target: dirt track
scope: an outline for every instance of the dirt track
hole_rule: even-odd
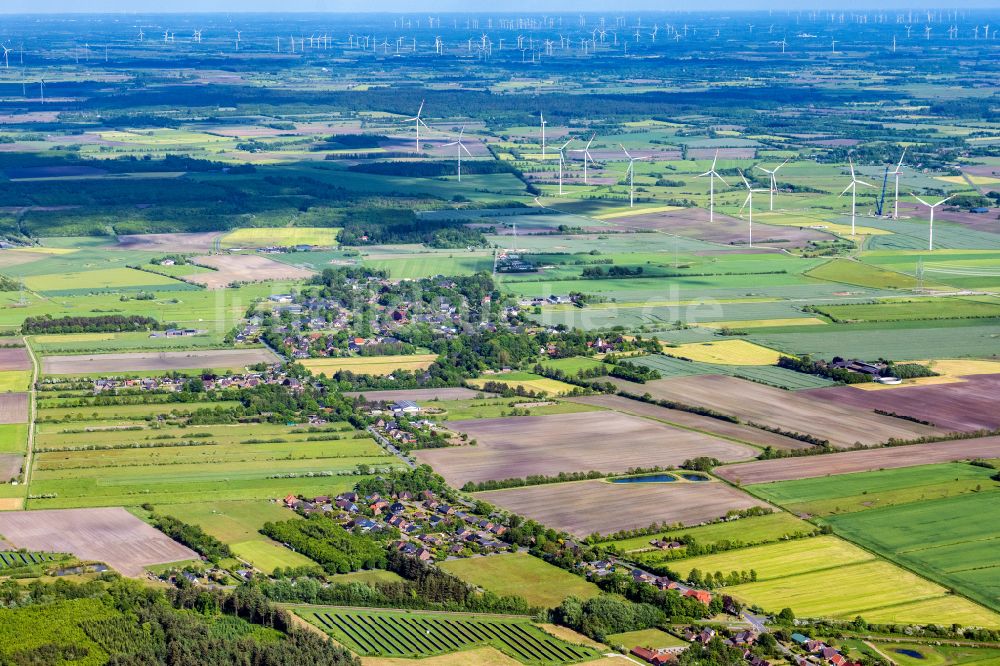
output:
[[[198,558],[197,554],[119,507],[104,508],[28,511],[0,513],[0,535],[16,547],[30,550],[71,553],[80,559],[104,562],[124,575],[135,577],[143,574],[143,568],[147,566]]]
[[[767,482],[819,477],[831,475],[940,463],[976,458],[1000,458],[1000,437],[983,438],[844,452],[826,455],[760,461],[724,466],[714,470],[717,475],[731,481],[747,485]]]
[[[719,482],[689,482],[613,484],[601,479],[477,493],[477,498],[533,519],[551,528],[563,530],[582,538],[594,533],[609,534],[620,530],[647,527],[655,522],[660,523],[692,525],[724,516],[728,511],[766,505],[739,490]]]
[[[646,419],[608,411],[599,411],[563,415],[496,418],[447,422],[448,429],[468,434],[478,445],[415,451],[418,459],[431,465],[451,483],[460,487],[464,482],[521,478],[535,474],[555,475],[561,472],[584,471],[623,472],[631,468],[679,465],[689,458],[707,456],[729,461],[752,459],[758,452],[753,448],[700,433],[675,428]]]

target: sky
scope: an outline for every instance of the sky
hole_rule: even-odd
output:
[[[429,12],[464,12],[476,11],[492,13],[519,12],[553,12],[574,13],[584,11],[620,13],[631,10],[685,10],[693,8],[690,3],[666,0],[495,0],[485,3],[472,0],[162,0],[0,0],[0,13],[23,13],[110,12],[114,13],[217,12],[365,12],[379,11],[413,14]],[[746,10],[836,8],[909,8],[934,6],[934,0],[880,0],[873,3],[868,0],[702,0],[696,5],[699,10]],[[995,0],[961,0],[949,3],[949,7],[996,7]]]

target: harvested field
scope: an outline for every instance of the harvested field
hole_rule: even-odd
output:
[[[24,423],[28,421],[28,406],[29,402],[27,393],[4,393],[0,395],[0,424],[9,424]]]
[[[29,355],[25,347],[10,347],[8,348],[0,348],[0,371],[31,370],[32,367]]]
[[[723,244],[735,244],[746,245],[750,231],[748,221],[716,212],[714,222],[709,224],[709,211],[699,208],[689,208],[680,210],[632,216],[618,220],[611,220],[615,226],[626,229],[665,231],[672,234]],[[784,247],[805,245],[810,240],[829,240],[831,235],[815,229],[769,225],[758,223],[754,224],[754,239],[761,243],[772,244],[780,244]]]
[[[334,357],[302,359],[300,363],[308,370],[314,374],[326,374],[330,376],[341,370],[351,371],[356,374],[381,375],[387,375],[399,370],[417,371],[426,369],[433,364],[438,355],[433,354],[412,354],[410,355],[399,355],[352,357]]]
[[[725,438],[738,440],[757,446],[788,450],[799,449],[810,446],[801,441],[759,429],[678,410],[670,409],[615,395],[598,395],[570,398],[568,401],[608,408],[620,412],[654,419],[683,427],[702,431]]]
[[[996,396],[1000,395],[1000,374],[978,376],[954,383],[900,387],[895,390],[873,391],[864,391],[848,386],[811,390],[803,392],[819,400],[866,409],[876,409],[914,417],[934,423],[937,427],[952,431],[969,431],[1000,428],[1000,410],[996,410]]]
[[[614,484],[599,479],[577,482],[544,485],[476,493],[477,498],[530,518],[552,528],[566,531],[579,537],[585,537],[593,533],[610,534],[621,530],[646,527],[655,522],[676,523],[692,525],[722,517],[729,511],[767,505],[736,489],[718,482],[686,483],[648,483]]]
[[[814,457],[780,459],[739,464],[717,468],[716,473],[727,480],[743,484],[751,484],[817,477],[831,475],[950,462],[976,458],[1000,458],[1000,437],[983,438],[844,452]]]
[[[118,250],[182,253],[211,252],[215,247],[218,239],[222,236],[222,232],[204,232],[202,233],[175,233],[128,235],[119,236],[117,245],[113,245],[109,248]]]
[[[478,395],[492,395],[462,387],[419,389],[351,392],[345,392],[344,395],[350,397],[364,396],[370,402],[394,402],[403,400],[418,401],[416,402],[435,400],[462,400],[473,399]]]
[[[851,447],[857,442],[868,445],[878,444],[893,438],[906,440],[929,435],[939,435],[947,430],[922,425],[891,417],[878,415],[868,410],[822,402],[799,392],[791,392],[728,376],[705,375],[652,381],[638,386],[643,393],[648,392],[655,398],[708,407],[723,413],[736,416],[747,422],[751,421],[828,440],[835,447]]]
[[[21,454],[5,454],[0,454],[0,483],[6,482],[11,479],[15,478],[20,474],[23,457]]]
[[[135,577],[143,575],[143,567],[147,566],[198,558],[195,552],[173,540],[120,507],[33,511],[0,513],[0,532],[7,541],[17,547],[35,551],[68,552],[83,560],[94,560],[106,563],[124,575]]]
[[[215,255],[196,258],[196,264],[215,269],[214,272],[189,275],[186,279],[213,289],[225,287],[234,282],[259,282],[275,280],[286,280],[303,279],[313,275],[312,271],[282,263],[262,256],[238,255]]]
[[[95,374],[155,370],[170,370],[211,368],[215,369],[232,368],[240,368],[259,363],[275,363],[279,360],[272,352],[265,348],[253,349],[229,349],[194,351],[57,356],[44,357],[41,368],[45,374]]]
[[[745,460],[755,456],[756,451],[750,447],[628,415],[597,411],[572,414],[449,421],[447,427],[477,440],[477,445],[454,448],[426,449],[414,452],[420,461],[430,464],[453,485],[460,486],[467,482],[520,478],[535,474],[555,475],[561,472],[582,471],[625,472],[628,468],[678,465],[691,457],[708,456],[728,461]]]

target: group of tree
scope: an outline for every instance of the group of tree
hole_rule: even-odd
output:
[[[22,333],[29,334],[88,333],[95,332],[132,332],[159,329],[164,327],[155,318],[139,315],[66,316],[54,318],[50,315],[26,317],[22,325]]]
[[[187,546],[210,561],[216,563],[225,558],[231,558],[233,554],[228,545],[215,537],[204,532],[201,527],[186,523],[172,516],[153,513],[149,516],[151,523],[158,529],[174,540]]]
[[[314,514],[303,520],[292,520],[265,523],[260,531],[265,535],[292,548],[320,564],[327,573],[346,573],[362,569],[383,568],[386,563],[385,545],[364,534],[356,534],[321,514]]]

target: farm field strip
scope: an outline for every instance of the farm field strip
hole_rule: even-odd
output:
[[[317,358],[303,359],[299,362],[308,370],[316,375],[325,374],[331,376],[338,371],[350,371],[357,374],[386,375],[398,370],[423,370],[430,366],[437,358],[437,354],[415,354],[409,355],[331,358]]]
[[[659,534],[602,542],[604,546],[613,546],[620,551],[633,552],[651,550],[650,539],[661,538],[668,541],[683,536],[690,536],[702,545],[709,545],[722,541],[750,543],[778,541],[784,537],[801,533],[808,534],[815,530],[814,526],[786,512],[777,511],[767,515],[742,518],[738,520],[674,530],[665,530]]]
[[[146,353],[141,352],[68,356],[48,356],[42,360],[42,373],[48,375],[83,375],[106,376],[110,374],[149,370],[171,370],[213,368],[241,368],[260,363],[275,364],[279,359],[266,348],[223,349],[200,351],[181,351]]]
[[[500,595],[516,595],[524,597],[531,605],[549,608],[558,606],[565,598],[571,595],[581,599],[591,598],[599,593],[598,587],[582,578],[526,553],[511,553],[445,561],[440,563],[439,567],[469,583]]]
[[[897,468],[982,458],[1000,457],[1000,437],[987,437],[978,439],[949,441],[865,450],[841,452],[825,455],[821,459],[797,458],[735,464],[716,468],[715,473],[731,482],[743,484],[759,484],[796,479],[803,479],[891,468]]]

